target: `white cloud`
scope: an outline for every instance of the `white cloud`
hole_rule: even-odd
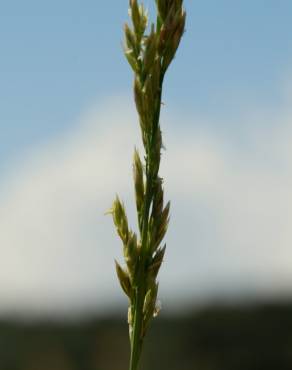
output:
[[[105,307],[111,302],[120,299],[121,295],[114,273],[113,259],[121,256],[121,248],[109,217],[104,217],[103,212],[109,207],[116,192],[124,198],[132,221],[134,217],[132,196],[131,163],[133,147],[140,140],[134,111],[127,108],[133,104],[125,99],[112,99],[106,104],[101,105],[80,120],[79,126],[56,140],[32,149],[30,155],[18,162],[2,180],[0,202],[0,248],[2,261],[0,272],[0,311],[24,309],[42,312],[85,307]],[[283,114],[279,123],[261,112],[256,118],[268,124],[247,125],[244,144],[240,147],[205,129],[202,120],[184,117],[188,121],[183,127],[177,127],[175,117],[165,117],[164,131],[167,150],[163,155],[162,172],[166,180],[167,195],[172,201],[172,217],[168,238],[168,253],[161,274],[161,292],[167,306],[174,307],[179,298],[196,299],[224,292],[233,295],[246,290],[257,295],[274,294],[280,290],[288,290],[292,276],[292,194],[292,167],[289,162],[291,155],[292,126],[289,113]]]

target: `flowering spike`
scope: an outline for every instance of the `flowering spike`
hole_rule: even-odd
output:
[[[129,12],[132,22],[132,27],[126,24],[124,28],[125,40],[124,53],[134,73],[134,97],[140,125],[142,140],[145,152],[143,156],[146,162],[142,162],[137,150],[134,151],[133,170],[136,206],[139,230],[139,235],[130,231],[124,206],[117,196],[110,211],[117,231],[122,241],[126,268],[124,269],[116,262],[117,275],[123,290],[130,300],[128,315],[129,329],[131,349],[130,370],[137,370],[144,337],[151,320],[159,312],[159,306],[157,302],[158,284],[156,279],[165,254],[165,246],[160,246],[168,227],[169,219],[170,203],[164,204],[164,197],[162,185],[162,179],[159,175],[161,152],[163,148],[160,121],[160,112],[162,101],[162,90],[164,78],[167,69],[174,58],[184,31],[185,23],[185,12],[183,8],[183,0],[156,0],[157,12],[156,25],[152,24],[147,35],[148,17],[143,5],[137,0],[129,0],[130,7]]]

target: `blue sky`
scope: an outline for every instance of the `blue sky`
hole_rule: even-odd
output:
[[[138,131],[133,131],[136,119],[131,98],[132,74],[122,54],[122,25],[127,19],[127,1],[60,1],[40,2],[29,0],[24,2],[12,1],[1,4],[0,27],[1,56],[0,61],[0,175],[1,203],[0,225],[13,232],[4,236],[1,248],[15,250],[9,260],[17,259],[22,272],[17,280],[13,265],[8,265],[0,293],[9,306],[41,288],[31,283],[39,277],[36,267],[43,254],[34,259],[33,245],[42,242],[42,236],[55,233],[50,243],[59,241],[63,257],[58,260],[57,253],[48,255],[53,267],[61,274],[62,264],[73,252],[64,253],[72,239],[72,226],[84,230],[74,237],[76,253],[87,240],[89,247],[80,258],[86,271],[95,242],[113,243],[107,258],[110,262],[115,256],[115,239],[107,239],[102,232],[106,228],[110,234],[111,225],[98,218],[103,226],[96,230],[93,214],[105,209],[118,180],[109,168],[127,167],[132,147],[138,139]],[[197,231],[187,235],[184,243],[200,244],[197,255],[195,248],[188,251],[202,268],[198,268],[196,298],[205,290],[212,295],[216,289],[213,282],[220,277],[226,292],[248,288],[248,277],[261,280],[254,291],[266,292],[273,258],[271,254],[271,266],[264,271],[261,264],[253,264],[251,251],[241,275],[234,248],[238,248],[240,256],[245,247],[238,236],[245,231],[236,225],[228,228],[228,223],[235,217],[244,224],[241,217],[254,217],[254,221],[246,226],[246,232],[259,234],[243,240],[250,246],[267,242],[263,235],[276,221],[266,215],[270,208],[277,220],[279,212],[285,220],[291,216],[289,192],[286,188],[290,182],[288,162],[292,87],[292,30],[291,25],[292,3],[284,0],[230,1],[185,1],[185,5],[188,15],[186,32],[176,59],[169,71],[165,85],[163,119],[166,137],[170,144],[164,158],[172,158],[173,163],[163,169],[170,180],[170,193],[174,198],[174,224],[180,232],[170,231],[170,243],[176,244],[187,227]],[[283,241],[283,259],[279,261],[271,278],[278,289],[288,282],[280,266],[287,259],[286,250],[290,236],[288,223],[279,222],[269,239],[278,245],[283,233],[289,236]],[[84,210],[85,218],[72,217],[71,224],[67,219],[67,191],[51,192],[46,188],[49,180],[56,189],[66,189],[75,198],[74,188],[80,197],[71,215]],[[71,292],[66,299],[76,302],[83,293],[88,298],[98,286],[85,287],[94,275],[80,278],[80,296],[68,288],[74,272],[74,268],[63,288]],[[49,271],[39,279],[48,285],[48,290],[57,296],[64,293],[55,280],[49,279]],[[44,223],[39,225],[40,235],[36,242],[33,223],[22,224],[23,217],[33,219],[41,211]],[[131,149],[122,157],[118,149],[112,149],[111,135],[119,149],[118,135],[122,136]],[[181,276],[176,290],[182,294],[192,268],[179,269]],[[60,221],[68,235],[50,223],[56,216],[51,205],[54,200],[58,215],[65,212]],[[175,251],[173,259],[164,275],[173,283],[175,279]],[[130,181],[128,176],[122,182],[121,189],[131,204]],[[84,185],[91,180],[99,192],[108,189],[103,198],[94,197],[95,188]],[[97,186],[102,170],[110,173],[101,188]],[[180,166],[179,159],[186,164],[180,168],[182,180],[178,183],[174,165]],[[63,172],[76,165],[78,172],[63,179]],[[102,149],[87,153],[86,140]],[[228,245],[226,255],[212,246]],[[254,203],[241,212],[239,197],[244,204]],[[20,227],[21,242],[12,235]],[[22,258],[26,253],[25,244],[31,251],[31,258]],[[208,281],[206,268],[212,269],[213,278]],[[265,254],[261,248],[256,254],[261,261]],[[23,275],[32,275],[22,287]],[[153,12],[153,1],[144,1]],[[238,232],[228,234],[226,230],[238,228]],[[230,276],[234,277],[234,286],[229,286]],[[190,209],[187,195],[193,195]],[[85,165],[79,163],[78,156],[85,159]],[[90,194],[95,205],[89,208]],[[181,138],[181,146],[177,146],[175,138]],[[111,163],[105,168],[101,158]],[[88,196],[82,204],[83,190]],[[41,202],[37,202],[33,194],[39,195]],[[272,198],[271,209],[266,202]],[[114,286],[111,298],[117,294]],[[110,282],[105,278],[103,287]],[[8,286],[13,293],[7,295]],[[225,265],[224,257],[231,262]],[[168,295],[169,285],[163,294]],[[182,222],[188,215],[189,222]],[[96,142],[90,140],[96,134]],[[63,204],[62,212],[57,206]],[[48,231],[43,227],[48,222]],[[118,155],[120,162],[114,163]]]
[[[1,157],[8,159],[44,137],[57,135],[62,130],[69,129],[78,116],[92,104],[112,94],[130,92],[131,73],[121,53],[122,26],[127,17],[127,1],[115,1],[114,5],[107,1],[61,1],[39,2],[30,0],[25,2],[14,1],[2,3],[0,31],[1,51],[0,69],[1,79],[0,95]],[[230,114],[235,118],[238,113],[238,105],[267,104],[272,108],[279,105],[282,99],[281,82],[290,71],[292,52],[291,42],[292,30],[290,25],[292,6],[290,1],[226,1],[186,1],[188,16],[187,30],[178,56],[167,77],[165,96],[170,105],[175,103],[179,109],[210,116]]]

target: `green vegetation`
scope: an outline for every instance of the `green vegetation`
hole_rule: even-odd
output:
[[[129,370],[137,370],[145,335],[152,317],[156,316],[159,310],[157,303],[157,294],[158,290],[157,275],[164,257],[165,247],[161,245],[168,227],[170,203],[164,204],[163,180],[159,175],[162,145],[162,136],[160,126],[160,114],[163,83],[166,72],[175,55],[184,31],[186,14],[183,8],[183,0],[156,0],[157,10],[156,24],[152,23],[148,29],[147,13],[143,5],[139,5],[138,0],[130,0],[130,14],[133,27],[125,26],[125,55],[134,73],[134,93],[136,106],[139,118],[142,140],[145,152],[145,164],[141,159],[136,149],[134,155],[134,178],[139,236],[128,228],[128,222],[124,206],[117,196],[111,211],[118,234],[122,240],[126,267],[122,267],[116,262],[117,274],[122,288],[129,300],[128,322],[131,348],[130,363]]]

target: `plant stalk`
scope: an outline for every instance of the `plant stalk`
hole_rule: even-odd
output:
[[[129,370],[137,370],[142,350],[143,338],[143,306],[146,293],[145,284],[145,265],[148,263],[145,260],[147,256],[147,240],[150,208],[153,197],[153,182],[157,179],[153,179],[152,172],[153,174],[151,155],[155,132],[152,132],[152,136],[150,139],[146,148],[146,189],[144,209],[142,224],[142,233],[141,237],[142,243],[141,260],[139,266],[139,270],[137,273],[137,278],[135,292],[134,319],[131,346],[130,365]],[[163,79],[164,75],[162,75],[160,80],[159,91],[157,100],[157,104],[152,127],[156,130],[159,126],[162,92]]]
[[[157,7],[157,19],[156,26],[152,23],[147,34],[148,17],[144,6],[137,0],[129,0],[133,28],[125,24],[125,55],[135,75],[134,84],[134,94],[136,106],[140,121],[140,125],[145,153],[145,165],[141,160],[137,149],[134,155],[134,176],[136,203],[140,238],[129,228],[126,212],[123,204],[117,196],[110,211],[119,236],[123,243],[123,251],[126,264],[124,269],[116,260],[116,270],[120,284],[130,303],[128,319],[130,331],[130,345],[131,349],[129,370],[138,370],[144,337],[151,319],[157,315],[157,294],[158,288],[157,275],[163,260],[166,246],[161,244],[167,230],[169,219],[169,201],[165,206],[162,180],[159,175],[162,144],[160,124],[160,116],[163,80],[167,69],[174,57],[184,31],[185,21],[185,12],[182,5],[183,0],[155,0]]]
[[[150,173],[151,168],[148,168],[146,176],[146,195],[142,225],[143,225],[142,232],[142,238],[141,259],[139,265],[139,269],[137,272],[137,278],[135,290],[134,318],[133,329],[131,344],[131,349],[130,366],[129,370],[137,370],[142,349],[143,339],[143,308],[145,296],[146,295],[145,282],[146,277],[145,274],[145,263],[147,247],[147,239],[148,229],[149,213],[152,197],[152,179]]]

